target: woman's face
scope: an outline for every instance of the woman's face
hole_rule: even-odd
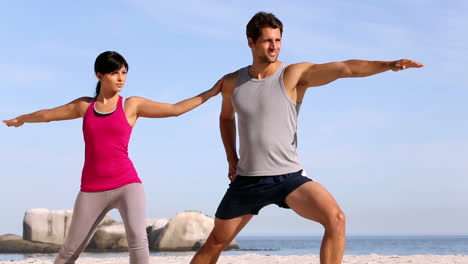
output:
[[[123,88],[126,81],[127,74],[127,70],[125,66],[122,66],[121,68],[113,72],[104,74],[98,73],[97,76],[101,83],[101,87],[102,91],[105,91],[120,92]]]

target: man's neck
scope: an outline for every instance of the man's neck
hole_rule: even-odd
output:
[[[252,78],[259,79],[263,79],[273,74],[277,70],[281,63],[280,61],[276,60],[275,62],[271,63],[255,63],[255,62],[250,66],[248,70],[249,74]]]

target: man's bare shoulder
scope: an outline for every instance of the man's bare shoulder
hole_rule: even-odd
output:
[[[223,94],[228,93],[232,93],[236,85],[237,80],[239,75],[238,71],[237,71],[230,73],[226,74],[223,78],[224,82],[223,81],[222,91],[221,91]]]
[[[292,89],[296,87],[299,84],[304,73],[305,72],[315,65],[315,64],[307,62],[300,62],[302,63],[289,64],[285,70],[283,78],[284,83],[288,89],[288,87]]]
[[[225,75],[223,78],[225,82],[234,82],[238,79],[239,73],[238,75],[239,70],[232,72]]]
[[[285,72],[292,72],[290,73],[297,72],[301,72],[311,67],[312,66],[316,65],[316,64],[308,62],[299,62],[301,63],[296,63],[288,65],[285,70]]]

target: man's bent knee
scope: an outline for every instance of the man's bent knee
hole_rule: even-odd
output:
[[[217,251],[221,251],[225,249],[228,246],[232,239],[227,237],[222,237],[211,234],[203,246],[205,247],[209,247],[209,248]]]
[[[326,220],[323,224],[324,227],[327,232],[338,233],[336,234],[341,234],[345,232],[346,218],[344,212],[340,210],[336,210],[328,215]]]

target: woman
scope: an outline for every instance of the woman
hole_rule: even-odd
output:
[[[198,95],[175,104],[168,104],[151,101],[141,97],[132,97],[125,99],[119,95],[125,84],[128,69],[128,65],[124,58],[116,52],[108,51],[99,55],[95,62],[95,73],[99,80],[96,89],[96,97],[82,97],[62,106],[51,109],[42,110],[29,114],[22,115],[10,120],[2,120],[8,126],[20,127],[25,123],[47,122],[72,119],[83,117],[83,131],[85,143],[85,159],[81,182],[81,189],[75,202],[72,221],[68,234],[54,263],[74,263],[89,241],[96,227],[109,210],[117,208],[122,217],[125,226],[131,264],[149,264],[149,253],[145,222],[145,196],[142,184],[132,163],[128,156],[128,144],[132,129],[139,117],[161,118],[180,115],[195,108],[219,93],[222,80],[218,81],[212,88]]]

